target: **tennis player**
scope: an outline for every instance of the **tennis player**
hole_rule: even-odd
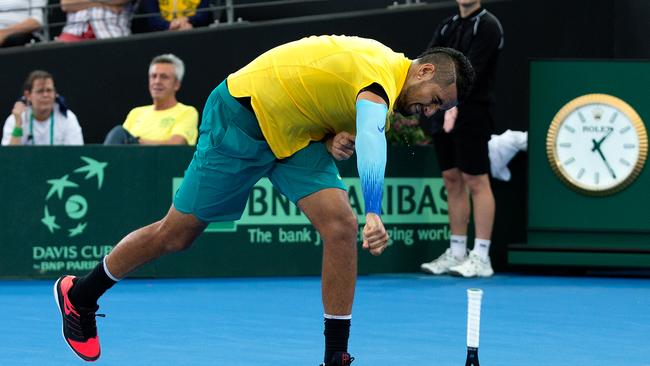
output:
[[[381,219],[381,208],[386,152],[387,113],[396,110],[405,115],[422,114],[429,116],[437,111],[452,108],[467,94],[473,79],[473,71],[467,59],[459,52],[445,48],[432,49],[416,60],[411,60],[374,40],[347,36],[313,36],[279,46],[266,52],[219,84],[209,97],[204,108],[197,148],[183,181],[166,216],[159,221],[130,233],[85,277],[63,276],[55,283],[55,296],[62,316],[64,339],[77,356],[87,361],[97,360],[101,354],[95,320],[98,299],[118,281],[142,265],[163,255],[188,249],[210,222],[238,220],[242,215],[250,190],[261,177],[268,177],[277,189],[299,207],[323,238],[322,297],[324,308],[325,348],[324,365],[349,365],[353,360],[347,349],[357,269],[357,219],[351,208],[345,188],[332,157],[347,159],[355,150],[365,205],[365,222],[362,247],[379,256],[387,246],[388,237]]]

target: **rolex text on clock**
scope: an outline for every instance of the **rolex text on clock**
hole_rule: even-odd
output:
[[[603,94],[587,94],[574,99],[562,107],[553,119],[547,134],[546,145],[547,156],[552,169],[559,178],[570,187],[580,192],[591,195],[608,195],[618,192],[632,183],[642,170],[647,156],[648,144],[646,129],[639,115],[629,104],[614,96]]]

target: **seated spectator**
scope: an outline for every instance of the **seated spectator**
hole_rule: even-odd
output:
[[[58,41],[65,42],[74,42],[92,39],[103,39],[127,36],[131,34],[130,24],[133,11],[132,0],[107,0],[103,1],[89,0],[61,0],[61,9],[65,12],[67,17],[66,24],[57,38]]]
[[[177,101],[176,94],[180,88],[185,69],[183,61],[172,54],[166,54],[155,57],[151,62],[149,69],[149,91],[153,101],[152,105],[137,107],[130,111],[123,125],[114,127],[108,134],[104,142],[105,145],[122,144],[167,145],[195,145],[198,134],[198,112],[194,107],[185,105]]]
[[[46,6],[46,0],[33,0],[29,1],[21,0],[0,0],[0,47],[8,47],[25,45],[38,38],[35,32],[42,28],[43,22],[43,7]]]
[[[157,14],[148,17],[147,21],[150,31],[181,30],[186,30],[209,25],[212,20],[210,11],[202,11],[200,10],[209,8],[209,4],[208,0],[169,1],[163,0],[142,0],[140,5],[141,11],[147,14]]]
[[[37,70],[29,74],[23,88],[23,97],[15,103],[11,115],[6,119],[3,130],[2,145],[83,145],[82,130],[74,113],[66,107],[61,97],[57,95],[52,75],[45,71]]]

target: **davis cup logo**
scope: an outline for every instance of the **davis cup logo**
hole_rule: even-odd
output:
[[[46,181],[50,188],[45,198],[43,217],[41,219],[41,223],[53,234],[58,230],[67,230],[69,237],[74,237],[83,233],[87,226],[87,222],[83,220],[87,213],[89,208],[86,198],[75,190],[79,190],[79,184],[74,181],[82,178],[85,180],[96,178],[97,182],[97,191],[101,190],[104,177],[104,170],[108,164],[107,162],[100,162],[89,157],[81,156],[81,158],[86,164],[59,178],[49,179]],[[85,176],[80,176],[85,172]]]

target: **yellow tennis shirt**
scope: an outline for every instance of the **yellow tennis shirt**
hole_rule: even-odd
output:
[[[388,110],[392,111],[394,103],[404,83],[411,61],[403,55],[374,40],[348,36],[312,36],[271,49],[240,70],[228,76],[228,89],[233,97],[251,97],[251,103],[265,138],[276,157],[285,158],[308,145],[310,141],[322,140],[326,135],[346,131],[354,134],[356,129],[356,119],[355,102],[360,90],[374,83],[381,85],[389,98]]]
[[[195,145],[198,134],[198,112],[194,107],[185,105],[181,103],[177,103],[174,107],[164,110],[155,110],[153,105],[139,107],[132,109],[129,113],[123,126],[130,133],[134,136],[146,139],[159,140],[167,140],[176,134],[184,137],[189,145]]]

